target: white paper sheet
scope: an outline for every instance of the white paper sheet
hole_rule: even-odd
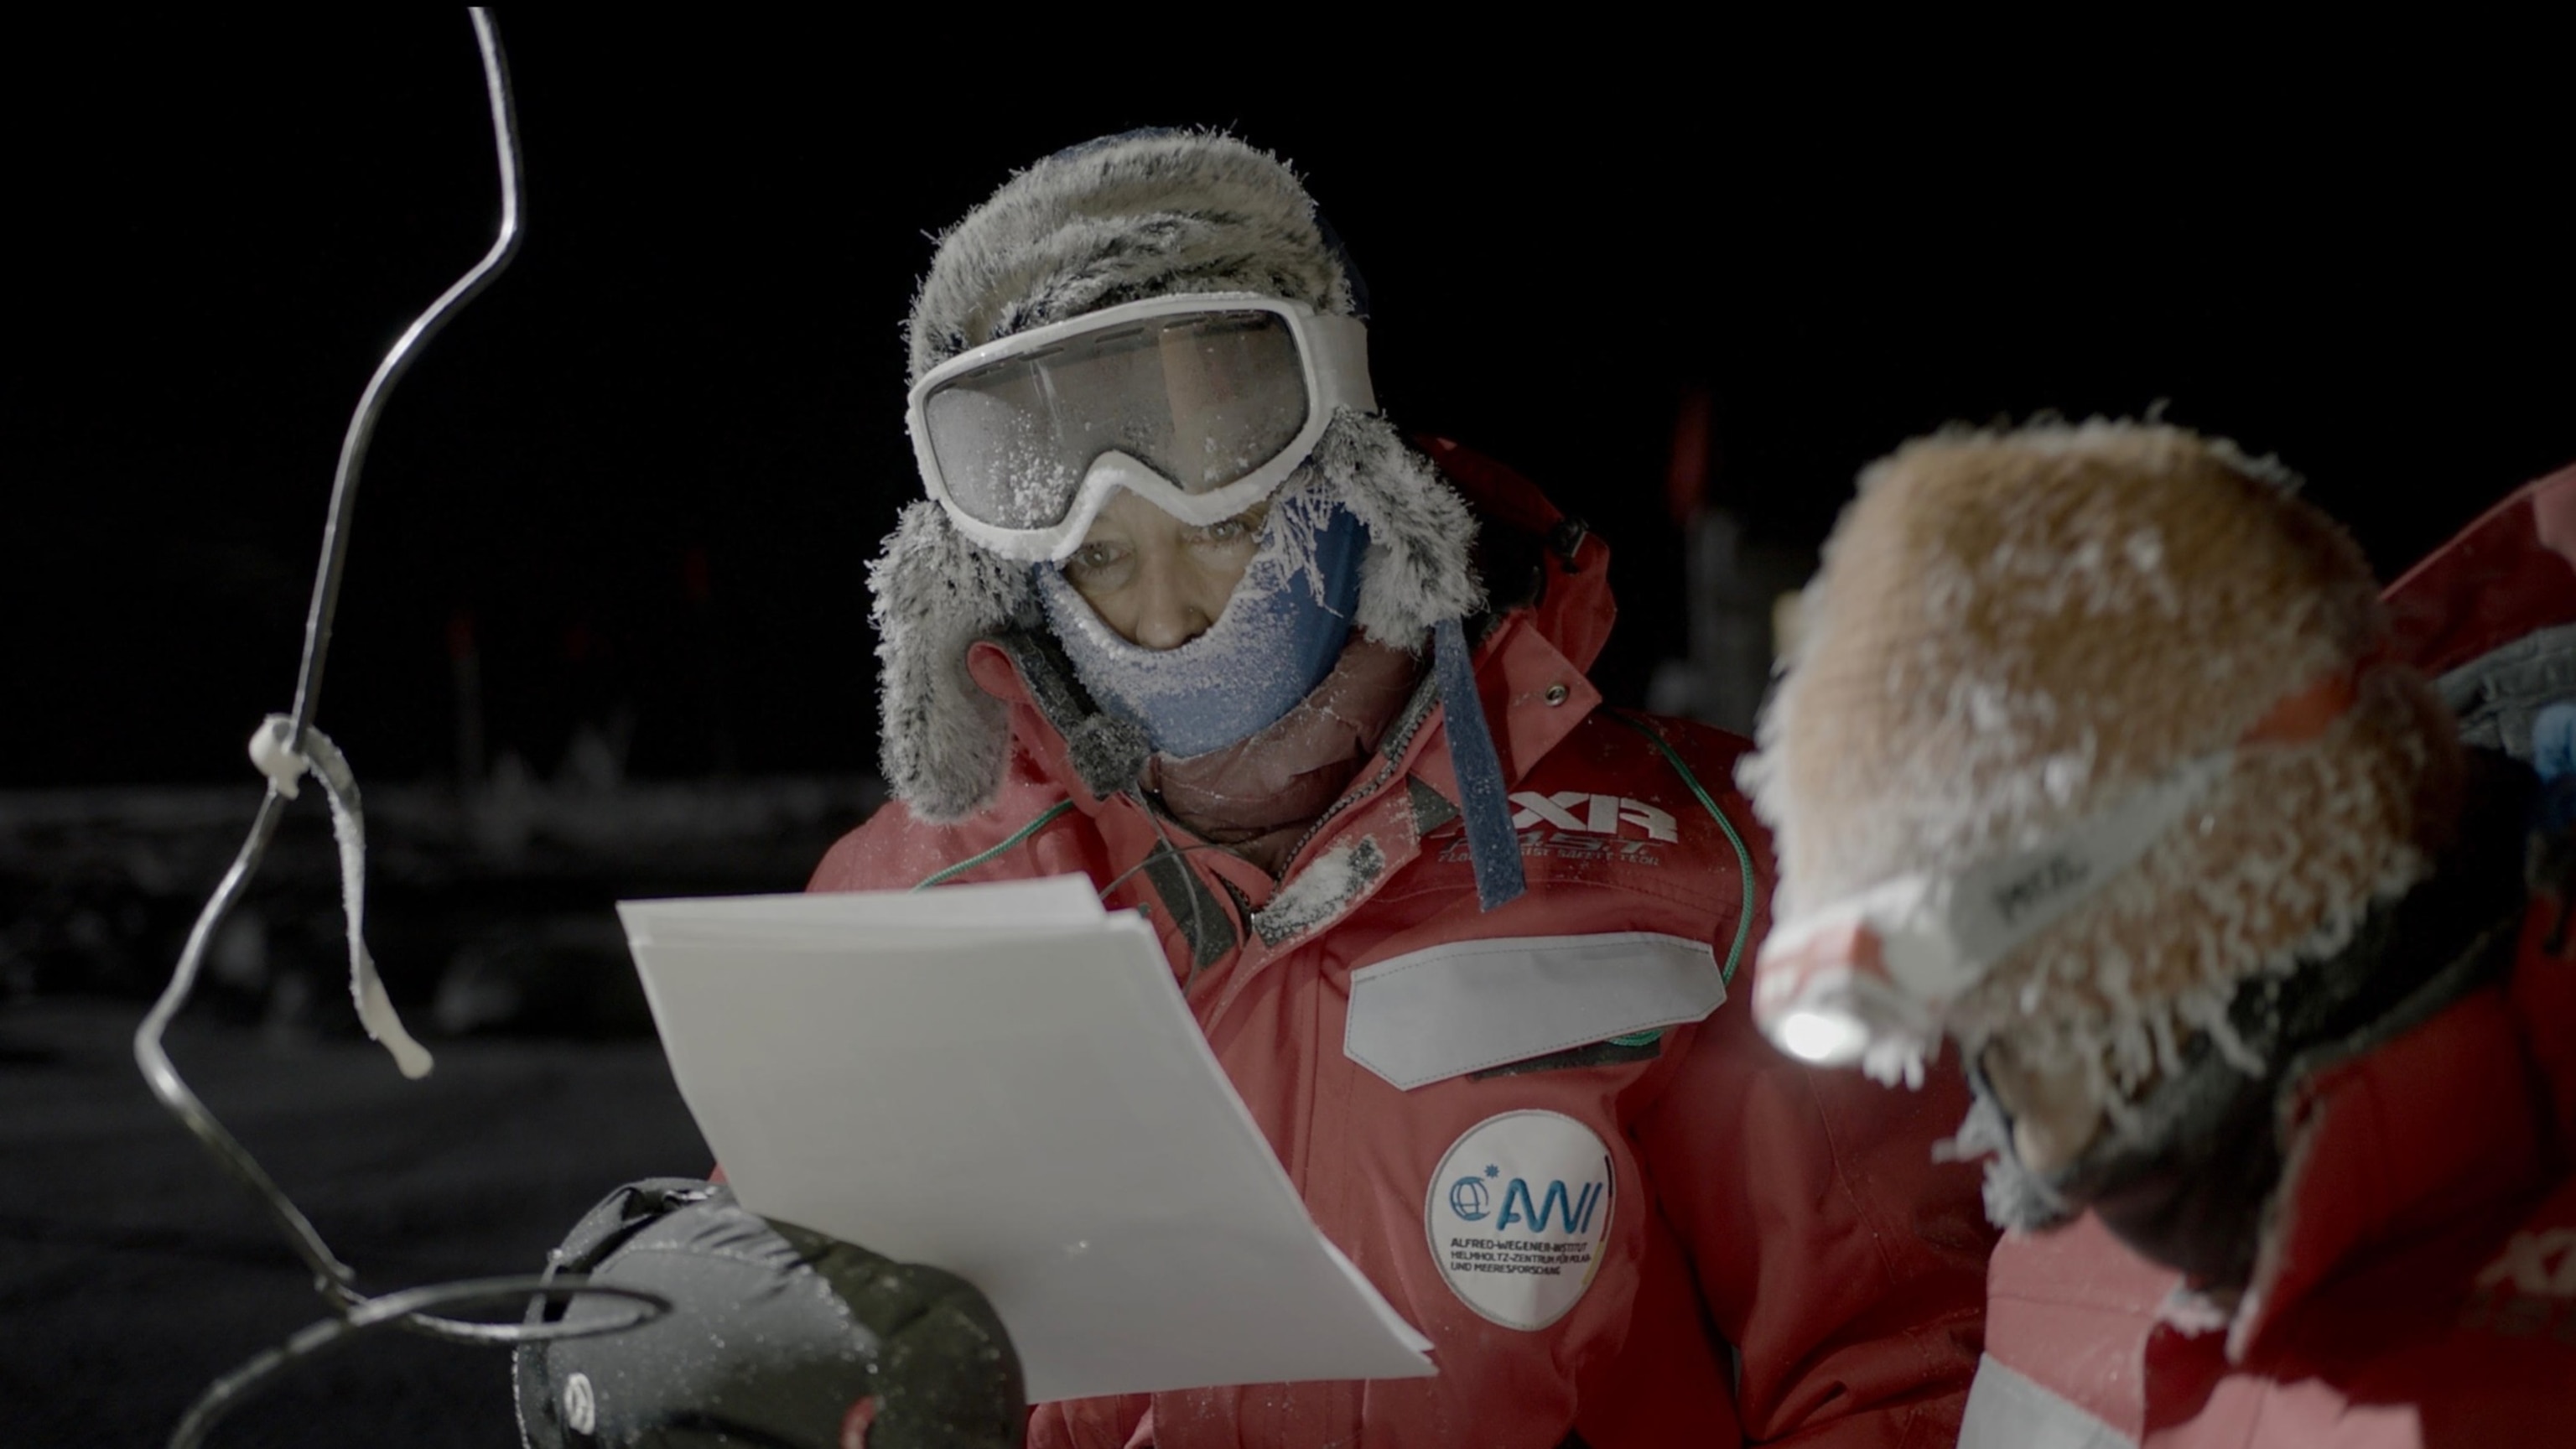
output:
[[[1148,927],[1131,913],[1103,914],[1087,880],[1070,878],[920,891],[621,903],[620,910],[680,1090],[745,1206],[905,1259],[949,1268],[984,1290],[1013,1336],[1033,1400],[1241,1383],[1427,1375],[1429,1345],[1316,1229],[1286,1175],[1199,1033]]]

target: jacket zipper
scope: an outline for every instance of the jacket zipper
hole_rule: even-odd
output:
[[[1351,808],[1371,798],[1395,776],[1413,737],[1427,720],[1437,693],[1436,679],[1428,672],[1380,750],[1385,762],[1374,776],[1327,807],[1289,851],[1286,859],[1292,866],[1332,821]],[[1282,886],[1294,872],[1286,870],[1281,877]]]

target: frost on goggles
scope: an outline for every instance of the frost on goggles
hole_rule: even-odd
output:
[[[1297,332],[1283,314],[1265,309],[1186,312],[1135,318],[1068,336],[945,378],[923,397],[920,413],[929,449],[951,504],[974,519],[1009,530],[1046,528],[1064,522],[1094,461],[1110,451],[1124,452],[1190,495],[1204,493],[1242,479],[1278,457],[1305,431],[1311,406]]]

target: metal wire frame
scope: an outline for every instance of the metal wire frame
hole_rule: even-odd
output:
[[[261,865],[287,799],[272,779],[240,850],[194,923],[166,989],[133,1035],[134,1058],[153,1094],[255,1200],[314,1276],[315,1288],[335,1313],[218,1381],[185,1417],[170,1442],[174,1449],[190,1449],[228,1411],[281,1368],[364,1331],[388,1325],[458,1343],[509,1345],[631,1328],[670,1309],[668,1301],[653,1294],[568,1279],[506,1278],[433,1285],[370,1298],[355,1287],[355,1272],[335,1255],[309,1220],[189,1088],[163,1048],[167,1026],[191,997],[209,944]],[[288,741],[301,753],[318,704],[346,560],[349,532],[362,468],[387,397],[431,338],[511,262],[521,239],[521,157],[508,69],[495,24],[484,8],[469,9],[486,85],[503,206],[490,250],[411,323],[382,358],[355,407],[338,456],[322,547],[306,627]],[[571,1330],[560,1324],[508,1324],[451,1318],[429,1311],[461,1302],[530,1297],[562,1298],[583,1292],[612,1294],[639,1303],[635,1316]]]
[[[424,1320],[481,1331],[465,1341],[511,1345],[624,1331],[658,1316],[670,1306],[662,1296],[635,1288],[534,1275],[454,1281],[399,1291],[359,1301],[345,1312],[307,1326],[276,1347],[265,1350],[213,1383],[187,1412],[169,1442],[169,1449],[196,1449],[216,1424],[283,1369],[368,1333],[390,1327],[411,1327]],[[600,1324],[536,1323],[478,1323],[430,1316],[428,1308],[450,1309],[475,1302],[515,1305],[531,1299],[566,1299],[583,1294],[615,1296],[638,1304],[635,1314]]]

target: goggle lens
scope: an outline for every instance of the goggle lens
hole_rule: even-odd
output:
[[[1141,460],[1186,493],[1201,494],[1240,480],[1276,458],[1305,428],[1311,407],[1296,332],[1276,311],[1243,310],[1171,314],[1080,333],[1035,352],[1013,355],[945,381],[922,401],[929,444],[952,503],[977,520],[1009,529],[1045,528],[1063,522],[1093,461],[1113,449]]]

